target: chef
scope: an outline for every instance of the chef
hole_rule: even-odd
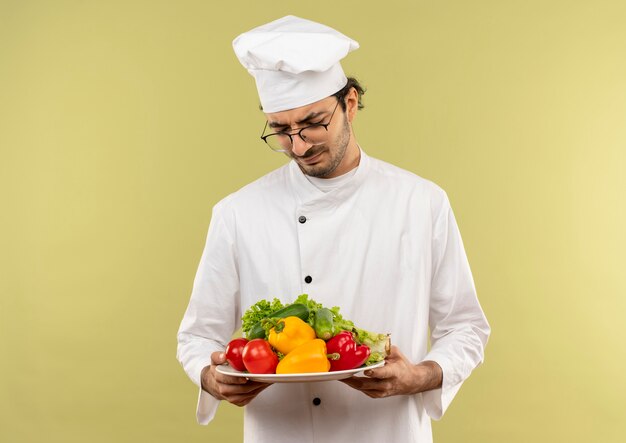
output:
[[[446,193],[431,181],[367,155],[357,141],[352,126],[364,92],[356,80],[345,76],[339,60],[360,46],[356,41],[327,26],[289,15],[240,35],[232,43],[238,59],[254,78],[266,120],[261,143],[289,157],[290,162],[219,201],[213,208],[211,221],[188,307],[179,329],[177,358],[199,390],[197,421],[202,424],[210,423],[221,400],[244,407],[244,440],[248,442],[432,442],[431,419],[439,420],[473,369],[482,362],[490,328],[480,306],[457,224]],[[391,334],[393,346],[384,366],[366,372],[367,376],[317,383],[260,383],[218,373],[215,366],[225,362],[223,350],[241,324],[242,312],[261,299],[279,298],[289,304],[302,292],[326,306],[340,306],[342,313],[362,329]]]

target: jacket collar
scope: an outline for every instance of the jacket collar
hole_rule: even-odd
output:
[[[370,159],[360,147],[360,159],[357,171],[351,179],[337,188],[326,193],[321,191],[309,181],[293,159],[289,164],[288,173],[290,185],[293,191],[299,205],[312,209],[320,209],[333,207],[349,198],[361,185],[368,173],[370,164]]]

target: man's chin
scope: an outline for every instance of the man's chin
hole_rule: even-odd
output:
[[[335,171],[336,168],[332,168],[327,165],[314,165],[316,166],[303,167],[301,166],[300,168],[304,174],[311,177],[320,178],[326,178]]]
[[[314,157],[320,153],[322,153],[317,161],[311,164],[307,164],[298,160],[297,158],[294,158],[303,173],[309,176],[319,178],[324,178],[330,174],[332,174],[338,165],[333,165],[332,159],[328,152],[321,150],[320,152],[313,155],[308,156],[308,158]]]
[[[313,165],[306,165],[298,164],[303,173],[309,176],[314,177],[322,178],[330,173],[328,166],[321,163],[317,163]]]

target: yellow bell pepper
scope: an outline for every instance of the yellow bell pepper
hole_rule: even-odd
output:
[[[300,345],[315,339],[316,335],[314,330],[310,325],[299,318],[294,316],[290,316],[276,321],[274,328],[270,328],[268,339],[269,343],[277,350],[283,354],[287,354]]]
[[[309,373],[328,372],[330,368],[330,363],[327,357],[327,352],[326,343],[321,339],[314,339],[303,344],[292,350],[289,354],[285,355],[276,368],[276,374]]]

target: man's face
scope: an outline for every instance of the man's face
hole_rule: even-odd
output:
[[[292,135],[293,145],[285,154],[294,159],[302,171],[309,176],[322,178],[331,176],[341,163],[344,158],[351,136],[350,125],[345,113],[335,97],[331,96],[312,104],[286,111],[266,114],[270,131],[275,132],[297,133],[298,130],[309,125],[329,123],[325,140],[318,144],[313,145],[304,141],[296,134]]]

